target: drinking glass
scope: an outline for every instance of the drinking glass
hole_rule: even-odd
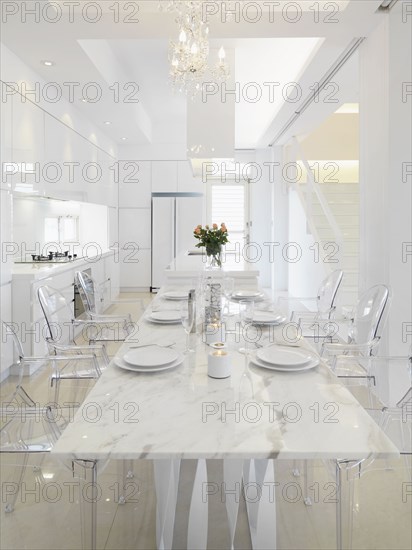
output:
[[[193,325],[195,321],[194,317],[190,314],[189,309],[188,302],[182,302],[180,309],[180,315],[182,324],[184,329],[186,333],[186,346],[185,353],[189,353],[195,351],[190,348],[190,335]]]
[[[239,309],[241,326],[242,330],[242,334],[244,337],[244,347],[239,348],[239,352],[247,355],[249,350],[249,343],[247,335],[247,327],[253,322],[254,310],[254,301],[250,300],[241,300],[239,303]]]
[[[229,317],[230,311],[230,297],[232,296],[234,289],[234,278],[228,277],[224,277],[223,282],[223,292],[225,299],[225,307],[226,313]]]

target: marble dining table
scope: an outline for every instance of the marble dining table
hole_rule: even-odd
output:
[[[241,327],[235,314],[228,319],[232,328],[227,335],[227,348],[231,363],[231,377],[224,379],[212,379],[206,374],[209,349],[200,333],[192,336],[194,351],[186,354],[183,362],[173,369],[151,373],[133,372],[121,369],[113,361],[103,373],[53,448],[52,455],[62,460],[74,461],[85,468],[85,478],[96,484],[99,465],[109,459],[126,460],[144,459],[153,461],[157,499],[157,548],[172,548],[174,517],[178,495],[180,460],[196,459],[197,463],[188,522],[188,548],[206,548],[208,505],[203,493],[208,486],[206,459],[222,460],[225,484],[253,483],[261,489],[260,499],[246,503],[252,546],[256,549],[276,549],[276,505],[269,489],[275,487],[274,461],[286,459],[307,461],[314,459],[359,461],[369,457],[392,458],[399,456],[398,450],[348,390],[335,376],[322,360],[316,368],[301,372],[282,372],[262,368],[252,363],[257,347],[269,345],[286,334],[288,323],[269,331],[258,332],[247,356],[238,352],[243,341]],[[146,313],[139,321],[134,332],[118,351],[119,358],[132,348],[148,344],[164,345],[183,352],[186,336],[181,324],[167,325],[150,323]],[[229,494],[225,500],[232,548],[235,534],[239,502]],[[85,545],[93,549],[96,545],[96,502],[84,516],[91,524]],[[176,308],[178,304],[165,299],[162,288],[148,309]],[[338,476],[338,495],[337,512],[340,519],[346,517],[339,496],[344,489],[345,476]],[[299,346],[314,351],[306,340],[301,340]],[[337,545],[342,547],[342,536],[340,532]]]

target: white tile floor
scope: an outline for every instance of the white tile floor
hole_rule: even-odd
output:
[[[79,489],[67,464],[60,464],[48,456],[30,458],[14,512],[6,514],[4,508],[6,493],[11,488],[7,484],[13,476],[14,456],[3,454],[1,458],[0,477],[2,492],[1,529],[0,546],[1,550],[40,549],[81,549],[81,540],[79,526]],[[412,485],[411,472],[402,459],[389,464],[384,461],[375,461],[372,469],[361,477],[356,489],[353,534],[353,550],[402,550],[412,548]],[[130,501],[123,505],[118,503],[121,468],[119,463],[112,460],[98,478],[101,495],[98,506],[98,548],[110,550],[155,549],[155,497],[151,461],[140,460],[133,463],[134,478],[129,480]],[[322,462],[315,462],[312,495],[315,501],[311,507],[305,507],[300,489],[301,478],[292,476],[293,463],[279,460],[276,464],[276,477],[279,484],[276,495],[277,503],[277,548],[290,550],[307,549],[332,550],[335,546],[335,504],[327,500],[333,500],[333,480]],[[194,461],[183,461],[182,466],[173,545],[175,549],[187,549],[186,539],[189,503],[195,465]],[[223,500],[220,492],[209,498],[209,527],[208,548],[215,550],[228,548],[228,531]],[[37,402],[45,402],[48,398],[47,372],[41,371],[24,381],[24,386]],[[249,549],[251,545],[242,496],[235,542],[235,549]],[[221,461],[208,461],[209,480],[220,484],[222,478]],[[132,310],[135,320],[139,315],[139,305],[116,304],[110,312],[117,313]],[[12,380],[2,383],[1,392],[3,396]],[[117,345],[110,345],[109,353],[114,354]],[[151,295],[144,295],[147,303]]]

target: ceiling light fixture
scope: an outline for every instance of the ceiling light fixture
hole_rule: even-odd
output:
[[[204,19],[204,11],[200,0],[170,0],[166,2],[159,2],[159,11],[172,12],[177,14],[176,21],[179,27],[178,41],[169,41],[170,78],[174,88],[193,97],[201,90],[204,82],[212,79],[216,81],[226,81],[230,75],[230,69],[226,59],[226,53],[223,46],[219,49],[217,61],[213,67],[209,63],[209,29]]]
[[[110,121],[104,121],[104,124],[106,125],[110,125],[113,123]]]
[[[125,141],[129,138],[126,137],[121,137],[121,140]]]
[[[56,64],[52,61],[48,60],[42,60],[41,62],[44,66],[49,67],[53,66]]]

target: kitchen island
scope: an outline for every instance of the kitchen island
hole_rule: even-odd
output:
[[[205,270],[206,262],[206,256],[200,249],[196,249],[186,251],[175,258],[165,270],[164,275],[165,279],[164,283],[181,285],[190,284],[193,278],[197,278],[200,273],[211,273],[214,278],[226,276],[235,278],[235,287],[245,287],[257,288],[258,284],[258,278],[260,273],[253,263],[249,262],[238,254],[232,253],[224,253],[222,256],[222,269],[209,271]]]

